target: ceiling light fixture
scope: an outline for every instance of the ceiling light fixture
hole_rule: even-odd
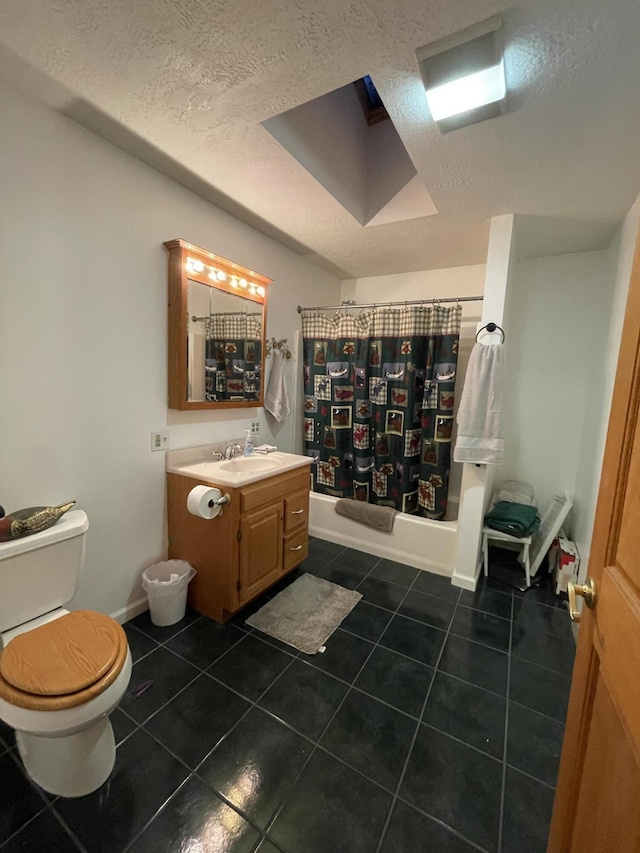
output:
[[[502,19],[499,15],[488,20],[417,50],[416,54],[421,72],[432,117],[441,131],[448,131],[503,114],[506,110],[506,82],[501,40]]]
[[[499,64],[444,84],[427,91],[427,99],[432,116],[435,122],[490,104],[504,100],[506,93],[506,87],[504,71],[504,63],[502,60]]]

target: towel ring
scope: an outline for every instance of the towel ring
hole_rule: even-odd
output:
[[[482,331],[487,330],[490,334],[497,330],[501,332],[502,338],[502,344],[505,340],[505,333],[503,329],[498,325],[492,322],[490,322],[478,330],[475,337],[475,341],[478,342],[478,337]]]

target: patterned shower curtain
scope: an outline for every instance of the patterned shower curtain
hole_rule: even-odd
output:
[[[376,308],[355,316],[340,308],[333,319],[318,312],[303,313],[304,363],[304,432],[306,453],[318,459],[313,474],[315,491],[339,497],[348,497],[435,519],[443,518],[446,509],[461,306],[408,306],[400,309]]]
[[[261,314],[246,314],[242,312],[216,313],[205,319],[206,338],[205,361],[205,381],[206,399],[219,401],[236,400],[255,400],[259,399],[262,338]]]

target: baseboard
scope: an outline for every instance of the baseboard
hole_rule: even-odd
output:
[[[111,614],[110,615],[114,620],[121,624],[129,621],[144,611],[148,610],[148,599],[146,595],[144,597],[130,603]]]
[[[475,576],[471,577],[454,572],[451,579],[452,585],[472,592],[475,592],[480,574],[483,568],[483,562],[481,557],[477,564],[476,569]]]

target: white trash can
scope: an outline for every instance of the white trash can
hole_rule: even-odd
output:
[[[176,623],[185,617],[188,584],[197,571],[187,562],[179,560],[169,560],[147,567],[142,574],[142,587],[147,592],[149,604],[150,617],[153,624],[159,626],[168,626]]]

